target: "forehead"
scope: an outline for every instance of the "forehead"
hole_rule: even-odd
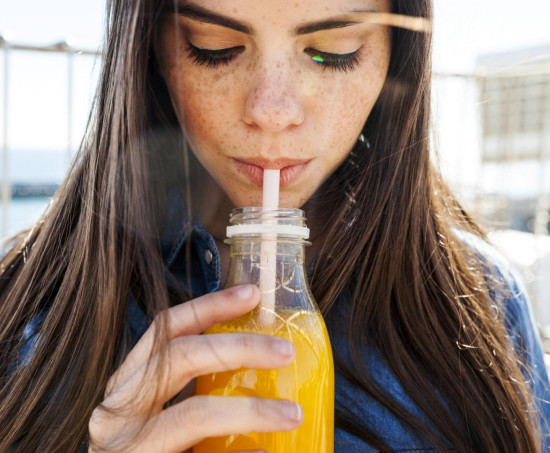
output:
[[[173,0],[181,6],[198,7],[237,21],[253,33],[261,31],[263,26],[270,25],[283,29],[294,30],[301,25],[333,18],[340,18],[358,12],[391,12],[391,0],[260,0],[178,0]]]

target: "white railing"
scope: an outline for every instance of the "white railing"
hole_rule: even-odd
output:
[[[67,161],[70,162],[73,149],[73,102],[74,60],[75,56],[85,55],[92,56],[99,56],[99,52],[73,47],[69,40],[46,46],[39,46],[11,43],[4,35],[0,34],[0,48],[3,52],[4,61],[3,88],[3,136],[1,148],[2,158],[2,184],[1,189],[2,209],[2,222],[0,233],[0,238],[6,237],[8,233],[9,207],[11,196],[10,154],[9,141],[9,120],[10,98],[10,54],[15,51],[26,52],[41,52],[61,54],[67,54]]]
[[[480,180],[463,178],[465,173],[472,172],[472,165],[481,167],[481,161],[474,163],[467,161],[472,155],[464,157],[463,152],[473,144],[482,149],[480,103],[484,101],[476,94],[481,82],[487,78],[542,74],[550,74],[550,62],[534,65],[519,65],[490,72],[464,73],[434,73],[434,97],[437,105],[438,95],[447,105],[443,106],[442,112],[436,113],[436,127],[451,123],[451,127],[442,127],[439,145],[443,168],[446,164],[451,170],[447,176],[455,188],[470,195],[479,195],[484,193]],[[12,193],[10,169],[10,127],[9,120],[10,98],[10,55],[14,52],[33,52],[65,54],[67,65],[67,129],[67,164],[71,161],[74,144],[73,123],[74,59],[81,55],[100,57],[100,52],[77,48],[67,41],[45,46],[35,46],[12,43],[0,34],[0,49],[3,55],[3,85],[2,90],[4,102],[2,107],[3,117],[1,151],[2,173],[2,182],[1,191],[2,199],[0,239],[7,237],[9,231],[8,220]],[[536,277],[529,278],[535,268],[526,265],[524,276],[534,298],[536,313],[541,314],[550,312],[550,308],[542,307],[550,303],[547,291],[538,292],[536,284],[541,281],[540,265]],[[544,227],[548,220],[549,194],[539,190],[536,216],[538,237],[546,235]],[[546,327],[545,337],[550,338],[550,327]],[[464,136],[469,134],[477,137],[464,140]],[[547,350],[550,350],[550,341],[548,339]],[[452,156],[460,156],[461,162]],[[508,257],[514,262],[514,256]],[[450,116],[454,117],[449,121]]]

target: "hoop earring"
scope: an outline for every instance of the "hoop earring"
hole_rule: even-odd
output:
[[[371,148],[371,144],[369,140],[365,137],[363,133],[362,132],[359,136],[358,141],[364,144],[364,145],[369,151]]]
[[[356,161],[357,159],[357,152],[361,152],[359,148],[366,148],[367,151],[371,149],[371,145],[369,140],[361,133],[358,139],[356,144],[349,154],[347,160],[348,164],[355,169],[359,171],[359,166]]]
[[[348,208],[350,208],[357,204],[356,196],[357,196],[358,189],[352,181],[359,175],[361,169],[357,161],[358,153],[362,152],[361,148],[365,148],[368,152],[371,148],[370,141],[361,133],[359,136],[356,144],[349,154],[346,160],[348,165],[352,169],[351,177],[346,180],[344,193],[346,194]]]

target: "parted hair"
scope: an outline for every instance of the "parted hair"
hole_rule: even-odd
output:
[[[533,401],[507,339],[501,312],[491,309],[494,280],[485,267],[455,234],[458,229],[483,238],[482,232],[446,188],[430,159],[431,34],[394,28],[389,69],[385,85],[362,130],[371,148],[358,150],[321,186],[309,204],[313,219],[317,212],[331,213],[317,239],[322,245],[311,278],[312,291],[325,317],[329,318],[340,293],[348,288],[351,295],[348,341],[353,364],[336,355],[335,366],[348,378],[439,451],[451,449],[461,452],[509,453],[541,451],[534,415],[528,410]],[[185,292],[170,292],[166,285],[168,271],[161,258],[160,241],[169,191],[175,187],[188,197],[191,188],[185,138],[178,124],[164,83],[155,66],[155,37],[164,12],[174,6],[171,0],[109,0],[101,76],[85,137],[70,170],[42,218],[31,229],[14,238],[12,247],[0,264],[0,451],[74,452],[87,443],[87,427],[92,411],[102,400],[108,380],[129,351],[128,298],[131,292],[151,319],[173,304],[187,301]],[[364,350],[378,350],[402,386],[429,422],[419,419],[375,381],[365,363]],[[336,406],[336,425],[382,451],[393,451],[366,420],[357,419],[348,408]],[[393,13],[432,19],[431,0],[392,0]],[[32,341],[31,352],[23,356],[25,339]],[[167,339],[158,334],[158,351]],[[158,369],[160,380],[163,372],[161,360]]]

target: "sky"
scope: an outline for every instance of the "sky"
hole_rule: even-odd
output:
[[[444,72],[466,72],[474,69],[477,56],[487,53],[499,53],[533,46],[550,45],[550,0],[524,0],[520,3],[516,0],[434,0],[434,11],[435,16],[434,27],[434,70]]]
[[[83,133],[97,77],[99,62],[91,57],[77,57],[74,61],[74,96],[72,100],[73,112],[70,128],[68,121],[67,73],[67,56],[21,52],[9,52],[8,143],[12,152],[11,161],[26,170],[34,169],[33,179],[43,174],[45,165],[39,162],[29,166],[29,150],[50,151],[47,163],[59,179],[61,162],[69,162],[70,150],[76,149]],[[454,73],[467,74],[475,70],[477,59],[480,55],[546,45],[550,50],[550,0],[434,0],[434,72],[444,74]],[[482,175],[481,165],[479,112],[476,86],[462,79],[439,78],[435,80],[434,101],[436,145],[440,152],[442,172],[454,189],[475,191],[491,178]],[[69,39],[77,47],[97,51],[102,39],[105,0],[0,0],[0,34],[7,34],[13,43],[48,45]],[[18,205],[12,213],[11,234],[34,221],[44,208],[44,201],[33,207]],[[2,88],[4,80],[4,52],[0,52],[0,149],[5,137],[3,110],[6,102]],[[516,168],[513,175],[500,179],[517,182],[512,189],[518,193],[528,185],[519,180]],[[546,321],[550,323],[550,311]],[[531,178],[534,184],[537,178]]]
[[[75,63],[74,91],[72,123],[69,131],[67,119],[68,103],[67,94],[67,56],[19,52],[11,52],[10,57],[8,139],[11,149],[26,149],[64,150],[76,147],[83,132],[99,66],[92,57],[78,57]],[[434,70],[443,73],[467,73],[475,69],[477,55],[545,44],[550,45],[550,0],[524,0],[520,3],[510,0],[435,0]],[[78,47],[94,50],[98,48],[102,37],[105,0],[0,0],[0,33],[8,34],[12,42],[44,45],[56,43],[68,38]],[[0,84],[3,80],[4,66],[3,52],[0,52]],[[0,107],[6,103],[0,92]],[[5,133],[0,122],[0,135]]]
[[[475,55],[480,53],[500,51],[543,43],[550,44],[550,28],[548,24],[550,16],[550,0],[524,0],[520,3],[515,0],[434,0],[435,20],[436,68],[443,70],[471,69],[475,61]],[[10,32],[13,41],[19,42],[49,44],[71,37],[77,44],[87,48],[97,48],[102,36],[104,0],[88,0],[79,2],[72,0],[0,0],[0,32]]]

